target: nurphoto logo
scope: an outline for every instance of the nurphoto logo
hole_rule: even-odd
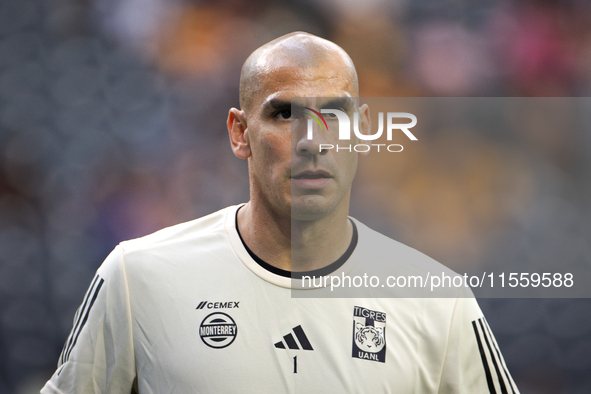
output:
[[[339,141],[351,141],[351,130],[358,139],[362,141],[375,141],[383,135],[384,131],[384,116],[386,119],[386,136],[388,141],[392,141],[395,130],[400,130],[412,141],[418,140],[413,133],[409,130],[417,124],[417,120],[416,116],[410,113],[402,112],[388,112],[385,117],[383,112],[378,112],[378,130],[372,134],[364,134],[360,131],[359,122],[359,113],[355,112],[353,116],[353,127],[351,128],[351,122],[349,117],[344,111],[336,109],[321,109],[319,112],[308,107],[303,107],[315,114],[303,112],[311,117],[307,122],[307,140],[314,139],[313,128],[315,120],[321,130],[323,127],[328,131],[329,127],[325,118],[322,114],[332,114],[331,118],[336,118],[338,122],[338,137]],[[347,145],[335,144],[319,144],[319,151],[334,149],[338,152],[342,150],[360,152],[368,152],[374,149],[379,152],[381,149],[391,152],[402,152],[403,146],[399,144],[360,143]],[[399,123],[398,119],[407,119],[411,122]]]

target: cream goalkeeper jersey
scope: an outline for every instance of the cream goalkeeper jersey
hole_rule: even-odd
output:
[[[517,388],[508,371],[492,333],[475,300],[470,297],[428,298],[314,298],[314,290],[292,290],[292,279],[270,271],[253,259],[241,240],[235,226],[237,205],[196,220],[168,228],[142,238],[121,243],[107,258],[99,269],[74,319],[74,326],[59,359],[58,368],[41,393],[251,393],[518,393]],[[395,262],[394,271],[410,273],[441,266],[424,255],[384,236],[356,221],[358,242],[339,270],[351,276],[364,274],[364,266],[387,255]],[[294,298],[292,292],[306,292],[307,298]]]

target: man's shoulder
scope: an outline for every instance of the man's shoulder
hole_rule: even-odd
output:
[[[200,241],[201,239],[205,240],[209,237],[215,237],[215,235],[225,232],[225,226],[228,219],[228,215],[233,215],[239,206],[230,206],[205,216],[165,228],[143,237],[121,242],[120,246],[126,253],[163,247],[174,247],[180,244],[188,243],[193,244]]]
[[[429,272],[457,276],[455,272],[431,257],[416,249],[370,228],[357,220],[355,220],[360,234],[360,238],[364,245],[364,249],[373,256],[373,261],[378,264],[394,264],[404,271],[414,272],[420,274]]]
[[[453,299],[462,298],[474,298],[470,289],[453,278],[462,277],[457,273],[443,264],[416,249],[376,231],[357,221],[356,222],[359,232],[359,243],[362,248],[360,259],[364,264],[358,264],[357,269],[365,272],[369,275],[374,275],[385,280],[389,285],[383,289],[388,292],[387,297],[403,297],[432,299],[436,305],[442,304],[435,299],[449,299],[451,303],[447,303],[453,307],[454,303]],[[391,287],[388,280],[394,279],[395,286]],[[448,278],[445,282],[442,278]]]

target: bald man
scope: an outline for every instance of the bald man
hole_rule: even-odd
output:
[[[356,97],[358,93],[357,76],[352,61],[342,49],[333,43],[308,34],[293,33],[274,40],[255,51],[246,61],[241,74],[240,91],[241,110],[234,108],[230,110],[227,122],[233,151],[239,158],[248,159],[250,182],[250,201],[238,212],[238,226],[243,239],[252,252],[275,267],[287,271],[305,271],[323,267],[339,258],[349,246],[354,227],[348,219],[350,189],[357,165],[357,154],[334,154],[319,151],[320,138],[309,140],[302,133],[292,135],[291,97],[311,98]],[[323,103],[309,99],[304,106],[319,106]],[[367,126],[365,106],[362,123]],[[328,243],[332,248],[321,247]]]
[[[296,393],[456,393],[517,392],[490,330],[473,298],[459,294],[444,299],[424,298],[323,298],[325,287],[305,288],[303,278],[336,275],[360,276],[380,262],[388,261],[398,274],[418,275],[447,269],[422,254],[377,233],[348,216],[351,186],[357,166],[357,153],[320,150],[320,144],[334,142],[335,135],[314,127],[313,138],[308,139],[300,109],[337,108],[349,114],[358,111],[362,133],[369,130],[369,108],[356,105],[358,92],[356,71],[350,58],[339,46],[313,35],[299,32],[280,37],[256,50],[243,65],[240,86],[240,107],[229,110],[227,124],[233,153],[248,162],[251,200],[193,221],[168,228],[146,237],[121,243],[101,265],[78,312],[54,374],[41,393]]]

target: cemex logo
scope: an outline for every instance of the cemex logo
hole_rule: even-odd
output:
[[[201,301],[197,307],[195,308],[198,309],[204,309],[205,307],[208,309],[216,309],[235,308],[239,308],[239,305],[240,301],[236,302],[237,301],[215,302]]]
[[[358,139],[366,143],[353,144],[319,144],[319,151],[334,149],[338,152],[343,151],[368,152],[372,150],[394,152],[402,152],[403,146],[399,144],[381,144],[369,142],[376,140],[381,137],[384,131],[384,113],[380,112],[378,115],[379,122],[378,129],[374,134],[364,134],[360,131],[359,122],[359,113],[355,112],[353,118],[353,132]],[[303,113],[312,117],[307,122],[307,140],[313,139],[313,121],[314,119],[321,129],[324,127],[328,132],[329,127],[323,114],[332,114],[331,118],[336,118],[338,121],[338,137],[339,141],[351,141],[351,123],[348,115],[344,111],[336,109],[320,109],[320,113],[308,107],[302,107],[316,114],[305,112]],[[417,120],[416,116],[410,113],[400,112],[388,112],[386,115],[386,132],[387,140],[392,141],[393,134],[394,130],[400,130],[411,140],[415,141],[418,139],[408,130],[417,124]],[[394,119],[407,119],[411,122],[403,123],[394,123]]]

